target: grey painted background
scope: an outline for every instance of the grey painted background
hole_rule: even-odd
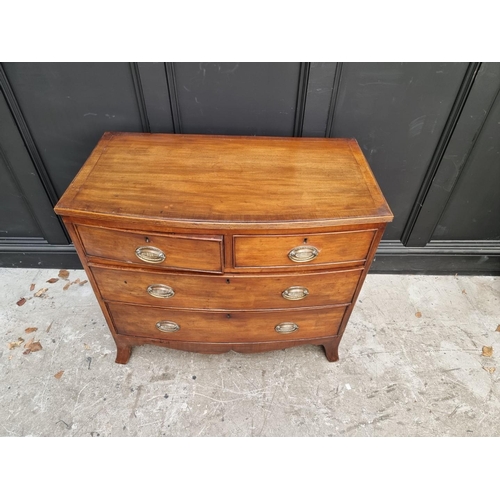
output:
[[[0,68],[0,266],[76,267],[80,266],[63,226],[52,209],[105,130],[116,131],[285,136],[352,137],[357,138],[394,213],[395,221],[388,227],[372,269],[378,272],[500,274],[500,63],[72,63],[3,63]]]

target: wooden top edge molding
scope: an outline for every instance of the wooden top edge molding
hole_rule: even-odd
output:
[[[209,228],[236,228],[334,226],[347,225],[353,222],[371,224],[391,222],[393,217],[368,164],[355,139],[344,139],[224,136],[177,134],[114,133],[106,132],[54,209],[60,216],[87,217],[104,221],[150,220],[154,225],[167,221],[171,227],[181,227],[187,223]]]

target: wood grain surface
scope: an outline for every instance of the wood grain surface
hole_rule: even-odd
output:
[[[222,272],[222,237],[212,236],[203,237],[195,235],[165,235],[154,233],[138,233],[112,230],[104,228],[79,225],[77,229],[84,246],[87,255],[144,266],[218,272]],[[150,263],[142,261],[136,254],[136,248],[148,246],[157,248],[165,254],[165,261],[158,263]]]
[[[351,139],[290,138],[187,135],[175,134],[133,134],[107,133],[90,158],[55,208],[59,215],[91,215],[110,220],[117,218],[135,218],[186,221],[216,222],[229,225],[261,222],[279,222],[331,220],[351,222],[353,217],[369,222],[386,222],[392,219],[392,214],[356,141]]]
[[[165,309],[117,303],[108,303],[108,307],[119,334],[160,339],[204,342],[247,342],[295,340],[299,339],[332,336],[336,335],[346,307],[331,307],[304,309],[261,311],[235,311],[231,310],[220,312]],[[180,329],[172,333],[164,333],[155,328],[158,321],[171,321],[179,325]],[[276,333],[275,328],[280,323],[295,322],[299,327],[297,331],[287,334]]]
[[[163,272],[157,273],[124,269],[90,266],[103,298],[108,301],[123,302],[172,308],[217,309],[263,309],[319,306],[350,303],[362,272],[360,268],[342,271],[293,274],[255,275],[250,276],[226,274],[222,276],[180,274]],[[157,298],[147,293],[148,286],[160,283],[170,287],[174,290],[174,296],[167,298]],[[281,293],[293,285],[307,288],[309,294],[301,300],[286,300]]]
[[[376,231],[355,231],[353,232],[344,232],[316,234],[307,234],[288,236],[279,235],[265,236],[234,236],[234,257],[235,267],[307,267],[325,264],[334,264],[351,262],[363,264]],[[288,257],[290,250],[302,246],[311,246],[318,250],[318,255],[314,260],[307,262],[294,262]]]
[[[323,345],[328,361],[337,361],[339,343],[387,223],[393,216],[355,139],[323,139],[118,133],[106,133],[56,206],[65,223],[101,307],[117,347],[116,363],[127,363],[134,345],[151,344],[206,353],[228,352],[258,352],[310,343]],[[161,254],[158,262],[146,262],[137,256],[138,247],[150,247],[142,258]],[[286,334],[277,332],[276,325],[295,323],[299,328]],[[305,255],[314,259],[298,261],[290,252],[304,246]],[[282,293],[293,293],[296,286],[301,300],[287,300]],[[161,321],[164,327],[179,325],[179,330],[161,331]],[[155,296],[154,290],[164,290],[164,297]]]

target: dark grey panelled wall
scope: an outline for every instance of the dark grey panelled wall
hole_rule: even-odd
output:
[[[500,137],[500,98],[497,93],[495,100],[466,162],[465,168],[451,194],[449,202],[433,234],[433,239],[452,240],[500,240],[500,151],[499,147]]]
[[[300,71],[300,64],[249,63],[245,64],[197,63],[175,64],[176,88],[183,132],[197,134],[271,135],[278,136],[294,136],[294,128]]]
[[[81,64],[77,63],[53,64],[5,63],[4,67],[6,75],[57,195],[61,196],[105,130],[141,131],[143,127],[135,92],[133,79],[129,65],[125,63],[95,64]]]
[[[361,146],[396,217],[387,230],[373,266],[373,271],[388,272],[500,274],[500,63],[61,63],[2,63],[0,71],[0,266],[79,267],[75,252],[52,207],[74,177],[104,131],[328,137],[355,137]]]
[[[344,65],[335,111],[331,137],[356,137],[361,146],[396,217],[388,227],[385,234],[386,239],[400,240],[412,207],[411,201],[415,200],[455,99],[468,64],[376,64],[348,64]]]

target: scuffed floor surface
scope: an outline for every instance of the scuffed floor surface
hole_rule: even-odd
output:
[[[114,364],[115,346],[94,295],[83,271],[70,271],[69,279],[47,284],[48,279],[58,277],[59,270],[0,269],[1,294],[0,301],[0,436],[496,436],[500,435],[500,365],[500,278],[485,277],[369,275],[340,347],[341,361],[328,364],[321,347],[307,346],[260,354],[201,355],[148,346],[135,348],[128,365]],[[494,348],[491,356],[482,355],[483,346]],[[45,287],[47,291],[36,297],[37,292]],[[24,305],[15,304],[24,297]],[[37,351],[37,340],[43,349]]]

